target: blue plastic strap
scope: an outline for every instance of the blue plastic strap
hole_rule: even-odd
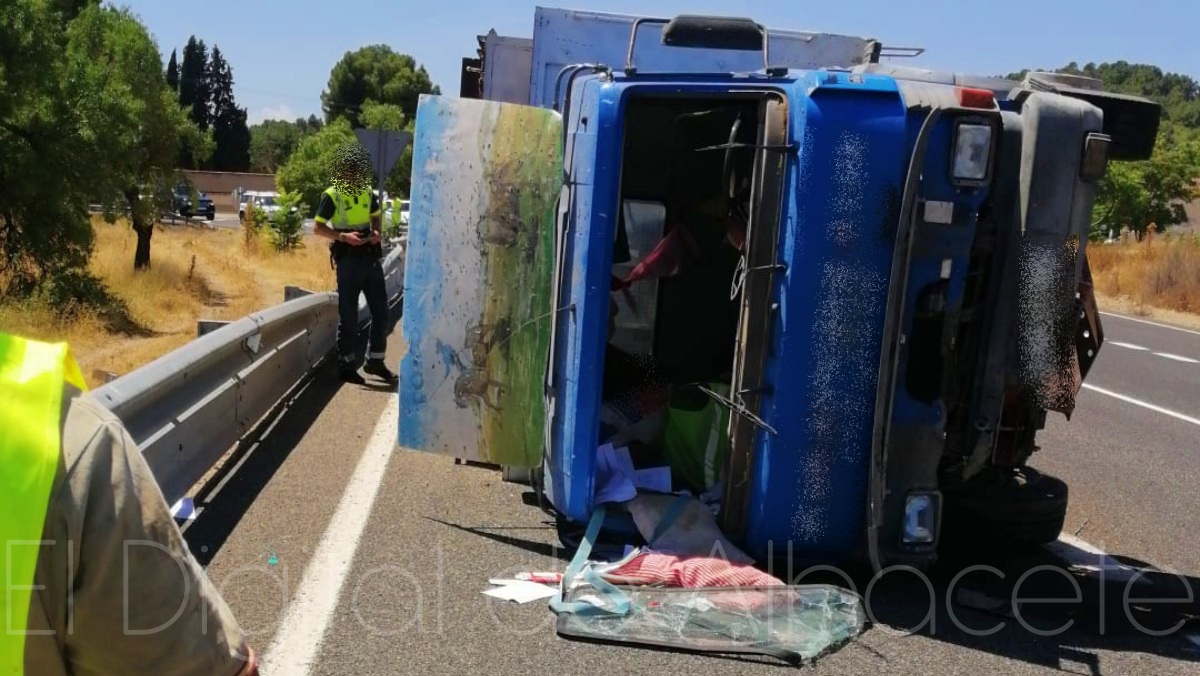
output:
[[[575,554],[564,575],[558,591],[550,602],[551,608],[557,613],[570,613],[580,615],[606,614],[611,615],[624,615],[629,612],[631,605],[629,597],[615,586],[603,579],[592,567],[583,572],[583,578],[590,585],[595,588],[598,595],[611,600],[613,608],[597,606],[583,601],[567,602],[563,600],[564,590],[569,589],[572,583],[586,564],[605,518],[605,505],[598,505],[594,511],[585,534]]]

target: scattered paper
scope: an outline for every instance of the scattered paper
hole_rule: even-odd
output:
[[[612,448],[610,456],[613,468],[623,474],[631,478],[635,476],[635,469],[629,449],[626,447],[619,447],[613,448],[609,445]]]
[[[670,467],[658,467],[636,470],[634,471],[634,484],[637,489],[666,493],[670,493],[672,489],[672,477]]]
[[[637,497],[637,490],[633,482],[635,471],[627,448],[615,449],[611,444],[604,444],[597,449],[595,472],[596,486],[595,505],[617,502],[626,502]]]
[[[517,580],[489,580],[491,584],[503,583],[502,585],[482,592],[484,594],[495,598],[520,604],[528,603],[536,600],[550,598],[556,594],[557,589],[543,584],[533,582]]]
[[[669,466],[640,469],[635,469],[629,449],[625,447],[615,447],[609,442],[598,447],[596,459],[596,488],[595,503],[599,504],[628,501],[636,498],[639,491],[666,493],[672,493],[672,474]]]
[[[563,574],[555,572],[523,572],[516,575],[516,581],[530,581],[539,583],[557,585],[561,583]]]

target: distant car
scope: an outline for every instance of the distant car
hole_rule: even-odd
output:
[[[193,202],[190,187],[184,183],[176,187],[173,200],[176,212],[185,219],[192,218],[193,215],[203,215],[207,220],[211,221],[215,219],[215,205],[211,198],[201,191],[197,193],[196,207],[193,212]]]
[[[279,210],[281,206],[278,202],[279,193],[275,192],[261,191],[248,191],[243,194],[242,200],[239,206],[239,220],[244,220],[246,209],[248,204],[252,203],[265,212],[269,217]]]

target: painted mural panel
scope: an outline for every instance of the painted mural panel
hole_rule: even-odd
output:
[[[399,443],[402,447],[445,454],[469,460],[516,466],[540,464],[544,429],[543,385],[550,337],[555,203],[561,183],[561,117],[553,111],[507,103],[425,96],[419,105],[414,142],[409,248],[406,255],[403,331],[409,348],[401,363]]]

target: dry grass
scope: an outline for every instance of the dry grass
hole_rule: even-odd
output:
[[[96,248],[89,266],[115,297],[127,304],[129,321],[115,321],[92,312],[83,312],[65,321],[58,310],[34,304],[0,300],[0,329],[39,339],[68,341],[92,387],[102,382],[98,372],[126,373],[194,339],[197,319],[231,320],[282,302],[284,285],[297,285],[313,291],[331,290],[336,286],[324,243],[309,236],[302,250],[277,254],[264,239],[246,242],[239,231],[180,227],[158,228],[152,239],[151,268],[137,273],[132,266],[136,237],[127,223],[108,224],[95,218]]]
[[[1129,244],[1094,244],[1088,247],[1088,256],[1097,292],[1101,296],[1118,302],[1141,314],[1149,314],[1157,310],[1175,313],[1200,314],[1200,238],[1195,235],[1165,236],[1160,234],[1151,241],[1133,242]]]

